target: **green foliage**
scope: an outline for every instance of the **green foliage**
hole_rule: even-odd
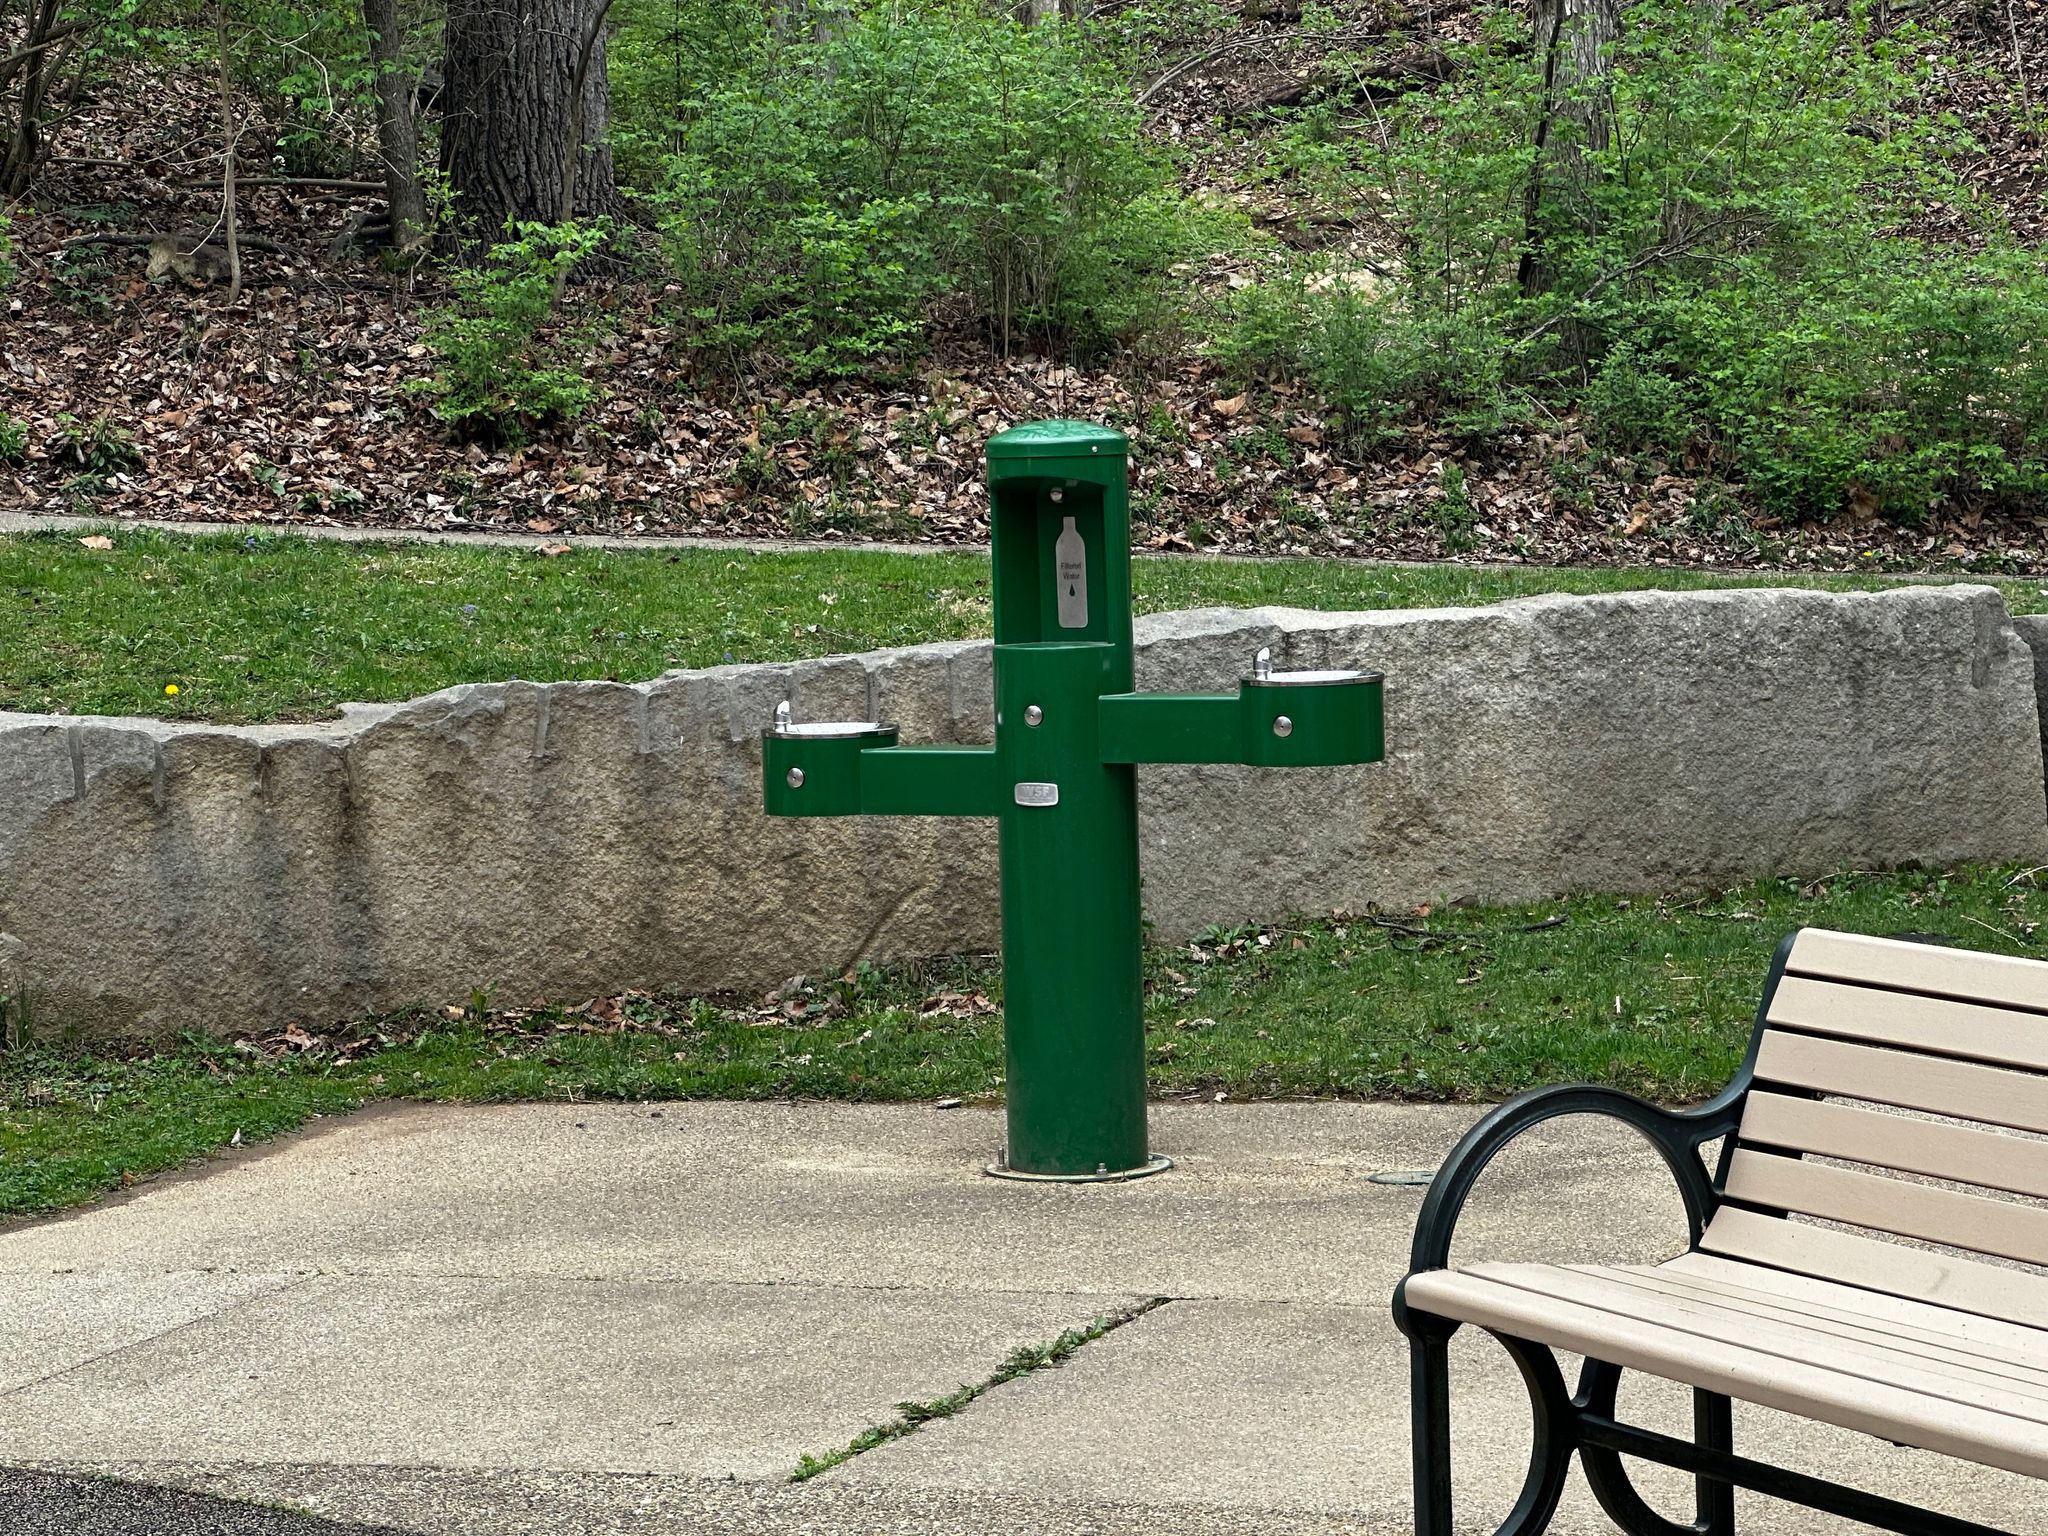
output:
[[[1708,449],[1743,474],[1768,508],[1788,513],[1834,509],[1845,495],[1903,521],[1915,521],[1946,500],[1986,497],[2039,500],[2048,491],[2048,270],[2038,253],[1995,247],[1980,253],[1949,252],[1904,241],[1879,241],[1854,262],[1855,269],[1776,288],[1764,271],[1668,328],[1650,361],[1684,388],[1709,429]]]
[[[1290,181],[1311,198],[1341,200],[1349,187],[1352,157],[1349,147],[1341,139],[1337,111],[1331,102],[1322,100],[1298,112],[1283,114],[1268,146],[1264,177],[1276,181]]]
[[[4,212],[0,212],[0,290],[12,285],[18,277],[18,270],[12,258],[13,250],[11,234],[12,228],[11,220]]]
[[[231,77],[240,96],[258,100],[261,111],[247,113],[238,148],[243,164],[266,161],[286,175],[359,175],[374,152],[375,80],[360,6],[317,0],[223,0]],[[167,75],[183,112],[196,85],[209,108],[219,59],[212,6],[166,5],[154,0],[63,0],[56,24],[64,46],[51,51],[63,66],[43,98],[40,116],[40,154],[56,153],[81,100],[118,97],[142,114],[162,106]],[[416,64],[438,47],[438,24],[427,15],[408,17]],[[0,91],[0,145],[17,136],[19,103]],[[219,143],[210,137],[205,150],[218,165]]]
[[[1655,357],[1646,358],[1634,342],[1621,341],[1599,362],[1583,396],[1595,432],[1607,446],[1619,449],[1645,449],[1672,455],[1682,450],[1692,434],[1694,417],[1688,393],[1682,381],[1657,370]]]
[[[103,319],[112,311],[112,298],[109,290],[114,275],[104,247],[79,246],[59,249],[48,265],[51,296],[64,307],[88,318]]]
[[[441,361],[437,374],[410,387],[432,400],[436,414],[460,435],[504,443],[522,441],[530,431],[580,415],[596,394],[573,362],[588,334],[553,324],[558,288],[576,267],[598,253],[610,234],[609,225],[601,220],[550,225],[532,223],[516,226],[511,239],[492,248],[482,266],[451,273],[454,301],[430,315],[422,336]]]
[[[1454,554],[1468,550],[1472,544],[1472,530],[1477,513],[1470,499],[1464,467],[1455,459],[1445,459],[1441,465],[1441,496],[1434,506],[1432,514],[1447,549]]]
[[[1912,28],[1879,35],[1862,8],[1832,20],[1805,6],[1651,6],[1630,13],[1602,80],[1545,111],[1544,63],[1504,17],[1463,57],[1452,85],[1408,96],[1350,147],[1358,196],[1387,210],[1401,252],[1398,270],[1368,294],[1341,273],[1295,273],[1237,301],[1216,346],[1239,373],[1284,371],[1308,378],[1357,441],[1415,413],[1479,435],[1529,420],[1535,402],[1583,410],[1593,435],[1612,449],[1678,455],[1743,479],[1770,512],[1827,515],[1851,500],[1909,522],[1946,500],[2041,497],[2048,485],[2048,274],[2041,253],[2016,248],[1949,166],[1961,143],[1952,123],[1917,112],[1938,44]],[[1971,238],[1947,243],[1913,233],[1911,224],[1935,203],[1962,212]]]
[[[1069,1329],[1048,1342],[1014,1347],[997,1370],[979,1382],[965,1383],[935,1400],[898,1402],[896,1417],[865,1429],[846,1446],[818,1456],[803,1453],[787,1481],[803,1483],[874,1449],[916,1432],[922,1425],[957,1415],[988,1391],[1020,1377],[1062,1365],[1080,1349],[1120,1326],[1165,1303],[1165,1298],[1152,1297],[1114,1314],[1097,1317],[1088,1327]]]
[[[763,8],[743,0],[614,0],[613,14],[622,24],[606,48],[612,112],[612,143],[615,171],[622,183],[649,191],[665,180],[667,157],[684,148],[684,128],[694,119],[706,82],[730,79],[752,69],[763,41]]]
[[[131,433],[103,413],[85,423],[69,413],[56,417],[58,432],[51,446],[51,456],[57,463],[75,466],[84,476],[103,477],[136,469],[142,464],[142,457]]]
[[[355,149],[375,127],[376,73],[368,54],[368,39],[359,7],[277,0],[239,0],[230,30],[235,77],[265,100],[277,132],[278,168],[286,175],[331,176],[357,170]]]
[[[729,365],[776,360],[803,375],[884,370],[916,351],[935,312],[975,324],[1005,349],[1023,343],[1097,354],[1162,323],[1172,304],[1166,270],[1196,243],[1198,218],[1173,191],[1170,165],[1145,142],[1126,84],[1083,29],[1057,22],[1030,28],[945,5],[910,10],[878,4],[847,15],[819,36],[783,43],[761,32],[739,68],[709,75],[677,125],[655,201],[682,289],[689,340]]]
[[[0,465],[16,466],[26,462],[29,436],[26,425],[5,412],[0,412]]]
[[[9,7],[0,29],[0,59],[7,63],[0,89],[0,174],[10,195],[25,191],[50,154],[62,146],[64,126],[77,116],[80,98],[103,81],[115,64],[149,53],[185,53],[198,30],[179,25],[147,0],[68,0],[46,11],[42,6]],[[39,91],[28,91],[27,78],[44,69]],[[24,25],[18,26],[13,17],[20,11]]]
[[[1226,7],[1217,0],[1133,0],[1116,6],[1090,6],[1089,31],[1093,45],[1118,57],[1127,77],[1141,79],[1157,70],[1159,60],[1185,50],[1200,50],[1220,39],[1227,40],[1243,23],[1237,6]]]
[[[1508,391],[1499,334],[1468,311],[1412,309],[1399,285],[1368,267],[1330,267],[1293,272],[1231,296],[1213,351],[1227,371],[1243,376],[1291,374],[1302,376],[1320,394],[1347,438],[1363,446],[1391,433],[1409,410],[1423,405],[1454,426],[1476,434],[1498,429],[1517,417],[1518,398]]]

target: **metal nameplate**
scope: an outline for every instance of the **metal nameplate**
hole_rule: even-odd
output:
[[[1056,783],[1036,782],[1018,782],[1014,788],[1014,798],[1017,806],[1048,807],[1057,806],[1059,799],[1059,787]]]

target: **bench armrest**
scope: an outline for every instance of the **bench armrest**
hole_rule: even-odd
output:
[[[1480,1121],[1455,1147],[1436,1174],[1421,1209],[1411,1250],[1410,1272],[1447,1268],[1456,1223],[1478,1178],[1494,1157],[1519,1135],[1544,1122],[1565,1115],[1591,1113],[1621,1121],[1645,1135],[1670,1169],[1685,1205],[1690,1243],[1696,1246],[1719,1198],[1699,1156],[1702,1145],[1736,1131],[1746,1090],[1746,1080],[1694,1111],[1671,1111],[1614,1088],[1591,1084],[1563,1085],[1531,1090],[1504,1104]]]

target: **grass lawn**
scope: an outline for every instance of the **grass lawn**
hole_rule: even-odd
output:
[[[1941,933],[1966,946],[2030,955],[2048,909],[2037,871],[1974,869],[1947,873],[1849,874],[1808,884],[1775,880],[1693,900],[1592,898],[1538,906],[1328,919],[1223,934],[1148,954],[1147,1045],[1153,1089],[1161,1097],[1388,1097],[1488,1101],[1542,1082],[1595,1078],[1671,1102],[1700,1099],[1721,1086],[1737,1064],[1773,946],[1789,930],[1807,923],[1876,933]],[[1003,1090],[998,978],[985,962],[950,961],[826,981],[766,1003],[630,996],[572,1009],[385,1018],[328,1034],[233,1044],[190,1041],[157,1054],[115,1059],[27,1046],[0,1053],[0,1215],[59,1209],[151,1173],[383,1097],[472,1102],[718,1098],[997,1099]]]
[[[367,546],[272,535],[190,537],[112,528],[112,551],[87,550],[72,533],[0,537],[0,710],[143,715],[235,722],[327,717],[344,701],[394,702],[468,680],[648,679],[670,668],[798,658],[989,633],[989,568],[985,556],[733,551],[573,552],[550,559],[531,551],[405,544]],[[1846,587],[1882,585],[1879,577],[1722,576],[1702,571],[1391,566],[1329,561],[1225,561],[1182,556],[1139,560],[1134,580],[1139,611],[1277,604],[1332,610],[1478,604],[1541,592],[1800,584]],[[2048,588],[2014,581],[2003,585],[2016,611],[2048,605]]]

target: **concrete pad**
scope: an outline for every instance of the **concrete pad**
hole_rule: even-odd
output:
[[[187,1273],[153,1274],[99,1269],[93,1272],[15,1275],[0,1281],[0,1396],[153,1338],[287,1284],[282,1276]]]
[[[1141,1487],[1154,1505],[1335,1514],[1367,1526],[1407,1512],[1410,1490],[1406,1347],[1385,1310],[1191,1300],[1156,1309],[1086,1349],[1061,1368],[1008,1383],[979,1400],[973,1413],[872,1451],[828,1475],[830,1483],[905,1496],[926,1490],[1102,1502]],[[1738,1404],[1738,1445],[1768,1459],[2030,1536],[2048,1532],[2048,1500],[2039,1484]],[[1512,1507],[1530,1451],[1530,1417],[1525,1390],[1508,1356],[1483,1333],[1467,1329],[1453,1341],[1455,1494],[1460,1530],[1493,1531]],[[1665,1382],[1629,1382],[1624,1418],[1689,1437],[1690,1394]],[[1758,1533],[1861,1529],[1747,1497],[1741,1529]],[[1556,1529],[1560,1536],[1613,1531],[1575,1471]],[[1638,1485],[1667,1515],[1690,1521],[1690,1484],[1666,1469],[1647,1468]]]
[[[1479,1115],[1472,1107],[1355,1104],[1155,1107],[1153,1144],[1180,1160],[1172,1174],[1126,1185],[1028,1185],[988,1179],[978,1171],[1001,1146],[1002,1118],[994,1110],[813,1104],[407,1108],[342,1122],[200,1179],[167,1182],[71,1219],[0,1236],[0,1272],[19,1273],[120,1261],[131,1266],[368,1274],[569,1277],[1199,1296],[1384,1305],[1402,1271],[1422,1191],[1370,1182],[1372,1173],[1432,1167]],[[1602,1121],[1547,1125],[1500,1160],[1468,1228],[1473,1250],[1598,1258],[1669,1256],[1685,1246],[1680,1203],[1642,1141]]]
[[[891,1291],[447,1278],[403,1280],[320,1277],[0,1398],[0,1444],[15,1459],[285,1462],[622,1471],[765,1479],[786,1477],[802,1454],[836,1451],[907,1399],[925,1400],[988,1377],[1012,1349],[1090,1323],[1104,1308],[1091,1301],[1017,1293],[980,1293],[967,1300]]]
[[[1387,1315],[1423,1191],[1373,1182],[1373,1172],[1431,1167],[1481,1112],[1469,1107],[1361,1105],[1162,1106],[1154,1143],[1182,1159],[1175,1173],[1125,1186],[1028,1186],[980,1176],[1002,1133],[994,1112],[907,1107],[715,1104],[381,1110],[51,1222],[0,1232],[0,1292],[30,1298],[0,1325],[0,1369],[46,1349],[52,1372],[0,1379],[0,1458],[103,1468],[207,1493],[287,1501],[329,1516],[442,1536],[645,1536],[649,1533],[974,1536],[1390,1536],[1410,1530],[1405,1352]],[[1655,1260],[1685,1246],[1683,1216],[1666,1171],[1629,1131],[1583,1119],[1546,1126],[1501,1157],[1467,1213],[1457,1257]],[[1761,1413],[1740,1413],[1745,1449],[2032,1536],[2048,1536],[2043,1486]],[[1468,1329],[1455,1346],[1461,1531],[1489,1531],[1514,1498],[1526,1460],[1529,1410],[1518,1377],[1496,1345]],[[1014,1344],[1043,1341],[1141,1296],[1178,1298],[1084,1347],[1064,1366],[996,1387],[961,1412],[800,1486],[783,1481],[800,1454],[834,1451],[895,1407],[987,1378]],[[1745,1498],[1745,1533],[1799,1536],[1848,1528]],[[1624,1398],[1636,1418],[1682,1430],[1686,1394],[1648,1382]],[[1612,1530],[1575,1486],[1560,1536]],[[1645,1475],[1669,1514],[1688,1513],[1683,1479]]]

